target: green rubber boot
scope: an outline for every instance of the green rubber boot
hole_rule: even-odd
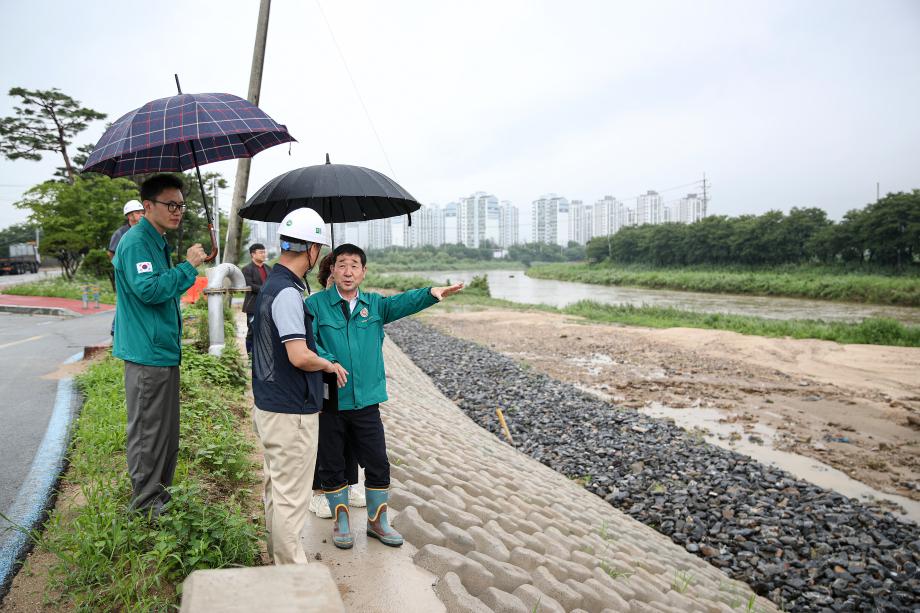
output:
[[[387,516],[388,503],[388,489],[374,489],[366,487],[367,511],[367,534],[379,540],[389,546],[398,547],[402,545],[404,541],[402,536],[390,526]]]
[[[349,549],[353,547],[354,543],[354,537],[350,529],[348,499],[349,489],[347,485],[332,492],[325,492],[329,507],[332,512],[334,520],[333,533],[333,542],[336,547],[344,549]]]

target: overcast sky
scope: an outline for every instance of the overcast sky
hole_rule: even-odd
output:
[[[822,206],[834,218],[874,200],[877,180],[883,192],[920,188],[920,6],[917,0],[849,1],[692,2],[366,1],[316,1],[275,0],[272,4],[261,106],[300,142],[270,149],[254,157],[249,194],[282,171],[323,162],[325,151],[337,162],[368,166],[393,177],[423,203],[445,203],[481,189],[528,210],[530,202],[548,191],[590,203],[608,193],[628,202],[647,189],[663,190],[708,176],[712,183],[710,214],[740,214],[802,206]],[[0,42],[0,115],[12,114],[9,87],[57,88],[114,119],[152,99],[174,95],[173,73],[178,71],[185,92],[226,92],[246,97],[258,1],[32,2],[0,0],[6,28]],[[61,160],[51,153],[41,162],[0,160],[0,228],[27,216],[12,206],[25,189],[49,177]],[[97,121],[75,144],[97,141],[104,124]],[[233,181],[235,161],[209,166]],[[678,198],[686,188],[664,192],[665,201]],[[334,41],[338,43],[357,88],[358,96]]]

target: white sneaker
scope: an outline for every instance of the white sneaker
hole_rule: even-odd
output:
[[[309,507],[309,511],[314,513],[319,518],[327,519],[332,517],[331,509],[330,511],[328,502],[324,494],[313,494]]]
[[[363,488],[359,488],[356,484],[349,487],[349,506],[354,507],[366,507],[366,497]]]

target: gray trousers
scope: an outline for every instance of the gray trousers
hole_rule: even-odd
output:
[[[162,507],[170,498],[165,488],[171,486],[176,466],[179,442],[179,366],[166,367],[148,366],[125,361],[125,384],[127,411],[127,463],[132,485],[131,509],[150,510],[157,516]]]

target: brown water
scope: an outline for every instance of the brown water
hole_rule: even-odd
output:
[[[920,308],[888,306],[791,298],[707,293],[630,287],[606,286],[564,281],[529,278],[522,270],[501,270],[479,271],[459,271],[429,271],[393,274],[425,276],[439,283],[449,280],[469,282],[476,275],[487,274],[492,297],[527,304],[542,304],[561,307],[583,300],[591,300],[606,304],[669,307],[698,312],[748,315],[774,319],[816,319],[828,321],[858,322],[871,317],[891,318],[906,324],[920,325]]]
[[[668,419],[689,431],[703,431],[707,442],[751,457],[766,465],[784,470],[797,477],[863,502],[886,502],[901,510],[895,515],[902,519],[920,523],[920,503],[903,496],[881,492],[816,459],[774,448],[773,443],[776,431],[761,423],[754,424],[752,432],[745,432],[740,424],[725,421],[726,413],[718,409],[699,407],[688,409],[670,408],[654,402],[638,410],[643,414],[657,418]],[[749,434],[756,434],[759,442],[750,441]]]

